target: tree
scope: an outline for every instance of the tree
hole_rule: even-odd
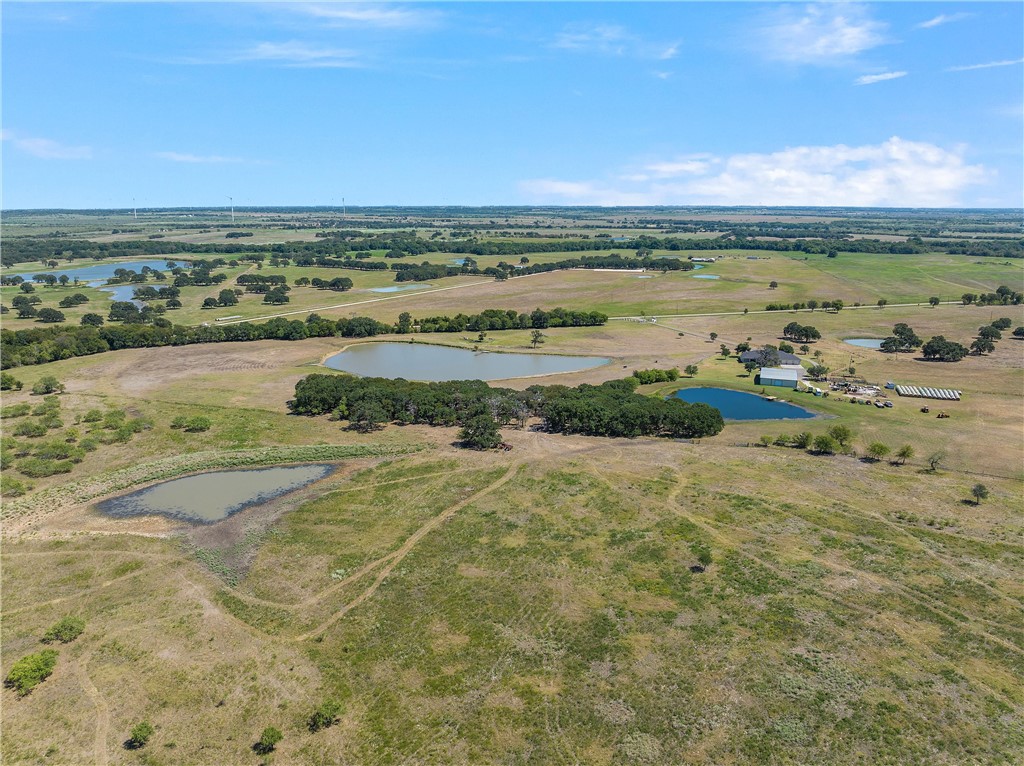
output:
[[[0,373],[0,390],[21,390],[23,386],[23,383],[8,372]]]
[[[216,298],[210,297],[206,297],[201,305],[202,309],[208,309],[217,308],[219,304]]]
[[[941,336],[935,336],[922,346],[922,353],[925,359],[935,359],[945,362],[957,362],[964,358],[968,353],[969,349],[961,344],[947,340]]]
[[[882,298],[884,299],[878,299],[877,304],[878,308],[884,308],[887,303],[887,299]]]
[[[730,350],[727,345],[721,343],[720,347],[720,351],[723,358],[728,358],[730,355]]]
[[[87,313],[81,317],[80,323],[82,327],[102,327],[104,320],[101,315],[94,313]]]
[[[929,470],[933,473],[937,471],[946,458],[946,452],[942,450],[938,450],[929,455],[927,459]]]
[[[758,364],[753,361],[749,361],[744,364],[744,368],[749,376],[758,368]]]
[[[838,447],[836,442],[830,435],[820,435],[815,438],[813,443],[814,451],[820,454],[834,454]]]
[[[839,445],[845,449],[850,443],[853,437],[853,432],[847,425],[838,424],[830,427],[827,432]]]
[[[501,442],[501,438],[497,424],[489,414],[480,414],[469,419],[459,433],[459,438],[464,445],[472,449],[483,450],[496,448]]]
[[[1022,326],[1014,329],[1013,333],[1013,337],[1018,338],[1024,338],[1024,326]]]
[[[64,313],[58,310],[50,308],[44,308],[39,310],[38,311],[37,316],[40,321],[46,323],[57,323],[64,322],[66,318]]]
[[[972,488],[971,493],[974,498],[975,505],[980,505],[981,501],[988,498],[989,494],[989,490],[984,484],[978,483]]]
[[[542,331],[538,329],[534,329],[531,333],[531,342],[534,348],[536,348],[538,344],[543,344],[546,337]]]
[[[233,289],[224,289],[219,292],[218,300],[218,304],[222,306],[232,306],[238,304],[238,299]]]
[[[165,305],[169,309],[176,309],[181,308],[183,304],[178,298],[172,298],[167,300]]]
[[[992,353],[995,349],[995,345],[991,340],[983,338],[977,338],[971,344],[970,349],[973,354],[981,354]]]
[[[978,333],[978,337],[988,340],[1000,340],[1002,337],[1000,330],[990,324],[989,326],[980,327]]]
[[[43,395],[57,393],[63,393],[66,389],[65,385],[59,382],[55,376],[43,376],[32,386],[32,393],[36,395]]]
[[[999,330],[1005,330],[1009,329],[1012,324],[1012,320],[1008,317],[1001,317],[991,323],[991,326]]]
[[[963,305],[969,305],[975,302],[977,298],[976,294],[966,293],[962,295],[961,300]]]
[[[401,334],[407,334],[412,332],[413,328],[413,316],[408,312],[402,312],[399,316],[396,328],[396,333]]]
[[[738,343],[735,349],[736,354],[738,355],[750,350],[751,346],[749,342],[744,342]]]
[[[34,286],[28,282],[22,282],[19,287],[19,288],[23,293],[28,294],[34,292],[35,290]]]
[[[719,333],[715,332],[711,332],[709,335],[711,341],[714,342],[717,338]]]
[[[774,440],[773,436],[769,434],[766,434],[761,436],[758,443],[763,447],[767,448],[771,446]]]
[[[808,449],[811,445],[813,441],[813,435],[809,432],[801,432],[794,437],[792,441],[793,446],[800,449]]]
[[[812,312],[818,307],[819,303],[817,300],[812,299],[807,301],[807,306],[810,310]]]
[[[772,289],[776,289],[778,286],[778,282],[774,280],[772,280],[769,284],[769,288]]]
[[[931,296],[933,297],[930,297],[928,303],[929,301],[930,306],[934,307],[939,305],[940,303],[940,298],[935,296]]]
[[[308,727],[310,732],[316,732],[329,727],[336,723],[342,710],[342,705],[336,701],[332,700],[326,700],[313,712],[308,721]]]
[[[799,349],[800,353],[805,355],[810,352],[810,348],[808,345],[804,344],[799,347]]]
[[[891,451],[889,447],[883,443],[879,442],[872,442],[867,448],[867,456],[873,461],[879,461],[885,458]]]
[[[906,463],[906,461],[914,456],[915,452],[911,445],[904,445],[899,448],[895,454],[895,461],[898,465],[902,465]]]
[[[274,727],[266,727],[263,731],[257,743],[253,745],[253,750],[259,754],[265,755],[273,752],[277,744],[283,739],[283,735],[281,731]]]
[[[125,749],[140,749],[146,745],[155,732],[154,727],[147,721],[142,721],[131,728],[129,739],[124,743]]]
[[[690,364],[685,367],[684,371],[687,376],[691,377],[695,377],[698,373],[698,366],[694,364]]]
[[[348,409],[350,427],[359,432],[368,433],[379,429],[389,420],[388,416],[380,402],[374,399],[361,399],[351,404]]]

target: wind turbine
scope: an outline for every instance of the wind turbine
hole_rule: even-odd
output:
[[[134,219],[137,220],[137,210],[136,201],[134,197],[133,200],[133,211]]]
[[[233,203],[233,197],[229,196],[228,197],[230,203],[231,211],[231,220],[233,224],[235,220],[234,216]]]

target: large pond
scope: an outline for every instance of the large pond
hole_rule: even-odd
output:
[[[855,338],[845,339],[844,342],[850,345],[872,349],[880,349],[883,340],[881,339]]]
[[[167,263],[172,260],[180,266],[187,267],[189,263],[176,259],[161,259],[159,260],[142,260],[126,262],[106,263],[100,263],[88,266],[62,266],[55,269],[49,269],[27,272],[29,274],[37,274],[51,273],[56,275],[65,274],[73,280],[77,278],[81,281],[91,281],[104,280],[114,277],[114,272],[122,268],[140,273],[144,267],[161,271],[168,271]]]
[[[365,343],[356,345],[327,359],[324,364],[330,368],[362,376],[406,379],[420,381],[479,380],[487,381],[529,376],[536,376],[578,371],[606,364],[610,359],[599,357],[567,356],[539,354],[477,352],[466,349],[424,344],[400,343]]]
[[[306,465],[252,469],[219,471],[188,476],[163,482],[129,494],[103,501],[95,506],[103,513],[118,517],[159,514],[191,522],[208,523],[220,520],[248,507],[265,502],[307,485],[326,476],[336,467],[329,464],[310,464]]]
[[[724,419],[735,421],[789,419],[802,419],[816,417],[814,413],[792,404],[782,401],[770,401],[759,395],[719,388],[696,387],[682,389],[676,392],[673,396],[690,403],[702,402],[719,409]]]

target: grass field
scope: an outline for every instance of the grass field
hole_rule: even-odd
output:
[[[260,274],[354,279],[350,293],[293,288],[289,305],[267,308],[259,295],[244,295],[239,306],[204,311],[198,307],[251,267],[228,268],[224,286],[182,289],[183,308],[165,316],[183,325],[282,312],[380,318],[564,306],[624,317],[599,327],[546,329],[543,345],[533,350],[529,331],[270,341],[127,350],[12,369],[25,388],[3,393],[4,408],[28,404],[29,414],[3,418],[4,480],[24,483],[26,495],[3,498],[0,672],[45,647],[60,652],[53,674],[25,696],[2,690],[4,764],[554,764],[1000,765],[1024,762],[1024,342],[1004,335],[993,353],[947,365],[850,346],[843,339],[887,337],[897,322],[968,344],[980,327],[1001,316],[1024,326],[1024,306],[872,306],[881,297],[895,305],[1022,286],[1022,262],[945,255],[837,257],[729,251],[697,274],[669,273],[560,272],[496,281],[474,277],[445,278],[420,293],[388,295],[370,289],[395,285],[393,273],[264,266]],[[762,390],[722,345],[779,343],[784,325],[795,320],[823,333],[805,358],[866,380],[960,389],[961,402],[926,402],[892,395],[893,409],[881,409],[775,388],[771,393],[813,411],[814,420],[729,423],[721,434],[692,443],[653,439],[603,439],[503,428],[511,452],[460,450],[457,429],[398,425],[361,435],[337,420],[288,415],[295,383],[352,342],[438,343],[482,350],[606,356],[609,364],[576,373],[496,382],[504,386],[599,383],[642,369],[699,366],[696,376],[637,389],[654,397],[695,385]],[[311,461],[334,461],[337,472],[295,493],[202,527],[160,517],[109,518],[95,511],[95,501],[167,478],[202,470]],[[821,434],[836,424],[852,429],[854,454],[823,456],[787,446],[754,447],[762,436]],[[35,479],[20,470],[36,451],[93,443],[65,473]],[[38,288],[45,307],[78,290],[91,302],[65,312],[72,324],[87,310],[105,315],[108,297],[89,288]],[[839,312],[758,312],[766,303],[813,299],[871,305]],[[71,643],[42,644],[43,633],[66,615],[84,619],[85,631]],[[48,374],[67,385],[55,417],[29,389]],[[874,441],[915,450],[904,466],[857,457]],[[97,234],[131,221],[69,215],[52,226]],[[340,706],[334,725],[311,733],[309,717],[326,700]],[[273,754],[261,757],[252,747],[267,725],[285,733]],[[125,748],[131,727],[146,719],[156,731],[144,749]],[[313,238],[310,230],[256,229],[260,242]],[[177,230],[165,220],[166,236],[220,241],[224,233]],[[209,430],[185,433],[172,420],[207,417]],[[46,436],[14,433],[21,425],[47,422]],[[4,329],[38,326],[5,314]],[[609,214],[608,232],[636,232]],[[979,482],[989,491],[979,504],[970,493]],[[578,256],[550,252],[532,262]]]

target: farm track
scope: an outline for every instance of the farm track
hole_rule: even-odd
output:
[[[74,671],[85,694],[96,709],[96,719],[93,752],[94,761],[97,766],[106,766],[108,759],[107,743],[110,724],[109,708],[105,700],[92,681],[87,672],[87,666],[92,654],[91,650],[74,662]]]

